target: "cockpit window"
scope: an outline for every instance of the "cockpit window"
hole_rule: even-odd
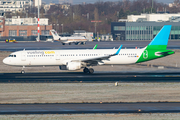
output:
[[[16,55],[9,55],[9,57],[16,57]]]

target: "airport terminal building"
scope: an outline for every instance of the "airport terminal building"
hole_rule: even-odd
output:
[[[172,25],[170,37],[169,39],[172,40],[180,40],[180,14],[146,14],[146,16],[142,18],[142,15],[136,16],[134,14],[135,18],[132,17],[132,15],[128,17],[127,21],[123,22],[112,22],[111,25],[111,33],[113,37],[114,40],[152,40],[157,34],[164,25]],[[156,21],[151,21],[154,20]]]
[[[22,18],[14,16],[15,17],[9,18],[5,18],[2,16],[0,16],[0,37],[15,37],[19,36],[23,37],[32,36],[36,36],[38,35],[37,26],[37,18]],[[52,29],[52,25],[48,25],[48,18],[41,18],[39,22],[40,26],[40,35],[48,35],[46,36],[50,35],[50,30]]]

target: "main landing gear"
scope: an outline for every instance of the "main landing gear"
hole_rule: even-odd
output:
[[[85,67],[83,70],[84,73],[90,73],[90,74],[94,73],[94,69],[93,68],[89,68],[89,69]]]
[[[21,73],[22,74],[26,73],[25,72],[24,70],[25,66],[23,66]]]

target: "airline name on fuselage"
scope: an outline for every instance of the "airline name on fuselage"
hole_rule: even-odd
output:
[[[35,54],[42,54],[40,55],[49,54],[55,54],[55,51],[30,51],[32,52],[27,52],[28,55]]]

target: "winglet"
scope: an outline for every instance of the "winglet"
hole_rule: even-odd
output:
[[[93,48],[94,49],[96,49],[98,45],[97,43]]]
[[[118,55],[123,45],[121,45],[118,49],[116,53],[113,55]]]

